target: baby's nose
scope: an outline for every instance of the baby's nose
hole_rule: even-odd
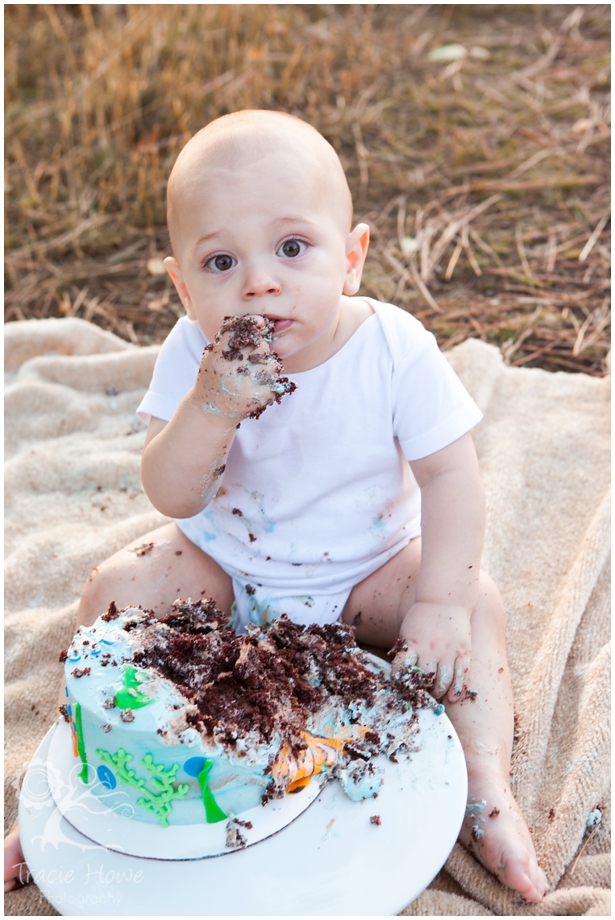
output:
[[[249,300],[267,295],[274,296],[279,295],[281,290],[279,282],[269,272],[256,270],[250,272],[246,277],[243,289],[243,300]]]

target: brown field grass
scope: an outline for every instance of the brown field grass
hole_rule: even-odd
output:
[[[78,315],[137,343],[160,342],[182,312],[160,262],[170,251],[165,224],[165,184],[172,162],[187,138],[210,119],[233,110],[252,107],[284,109],[310,121],[333,143],[342,158],[354,196],[356,219],[369,222],[374,235],[364,277],[363,292],[398,303],[423,320],[445,349],[471,335],[499,345],[508,364],[603,375],[610,341],[609,261],[610,253],[610,9],[608,5],[181,5],[5,5],[6,319]]]

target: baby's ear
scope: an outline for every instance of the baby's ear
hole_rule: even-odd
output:
[[[191,303],[188,289],[183,279],[181,268],[177,260],[173,257],[166,257],[164,260],[165,267],[170,276],[177,291],[183,306],[187,314],[190,319],[196,319]]]
[[[343,293],[350,296],[355,295],[359,290],[361,278],[369,243],[370,230],[367,224],[361,222],[349,234],[346,245],[346,276],[343,288]]]

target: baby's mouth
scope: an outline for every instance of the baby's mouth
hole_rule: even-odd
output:
[[[285,318],[271,316],[266,317],[274,324],[273,329],[273,335],[274,339],[280,335],[288,329],[293,324],[293,320]]]

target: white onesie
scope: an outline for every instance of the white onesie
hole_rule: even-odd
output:
[[[285,612],[299,624],[336,622],[353,587],[379,568],[420,532],[420,492],[407,460],[420,459],[443,448],[470,430],[483,416],[422,324],[400,308],[368,299],[374,312],[335,355],[315,368],[291,375],[298,389],[270,407],[257,419],[243,420],[232,445],[217,495],[199,515],[176,522],[183,532],[206,553],[213,557],[233,579],[237,611],[234,626],[239,630],[250,621],[262,623]],[[195,380],[207,340],[196,322],[180,318],[161,348],[150,387],[137,411],[147,423],[152,416],[168,421]]]

